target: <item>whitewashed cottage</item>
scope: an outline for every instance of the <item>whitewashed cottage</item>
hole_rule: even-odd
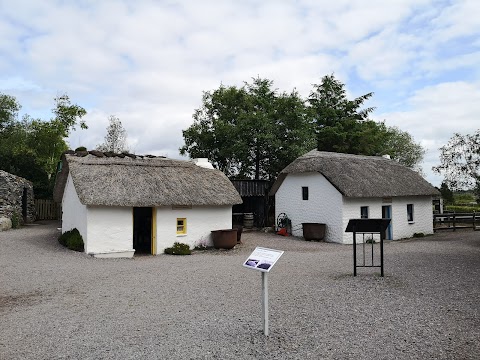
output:
[[[163,157],[127,155],[121,154],[114,155],[95,151],[77,153],[69,152],[62,156],[61,169],[58,174],[54,194],[55,200],[62,203],[62,232],[77,228],[83,237],[86,253],[99,257],[129,257],[136,253],[158,254],[176,242],[186,243],[191,247],[200,242],[211,246],[211,230],[232,228],[232,205],[243,202],[228,178],[221,171],[213,169],[207,161],[189,161],[168,159]]]
[[[393,240],[412,237],[413,233],[433,234],[432,209],[432,197],[439,194],[438,190],[430,184],[419,174],[393,160],[379,156],[363,156],[314,150],[298,158],[282,170],[271,190],[270,194],[275,196],[275,214],[285,213],[292,222],[293,235],[302,236],[302,223],[326,223],[326,241],[341,243],[352,243],[352,234],[344,232],[350,218],[391,218],[391,224],[385,235],[387,239]]]

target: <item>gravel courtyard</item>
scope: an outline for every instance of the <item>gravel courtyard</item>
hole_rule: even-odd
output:
[[[385,278],[378,277],[379,269],[358,269],[359,277],[352,277],[352,246],[307,241],[254,232],[243,233],[243,244],[230,251],[206,251],[183,257],[165,255],[137,257],[133,259],[97,259],[63,248],[57,241],[57,223],[51,222],[0,233],[0,359],[374,359],[480,359],[480,232],[441,233],[421,239],[387,242],[385,248]],[[242,267],[242,263],[257,245],[286,251],[269,274],[270,337],[265,338],[261,326],[261,277],[259,272]]]

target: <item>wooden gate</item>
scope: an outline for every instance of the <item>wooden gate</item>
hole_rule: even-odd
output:
[[[60,204],[55,203],[53,200],[39,199],[35,199],[36,220],[61,220],[61,215],[62,213]]]

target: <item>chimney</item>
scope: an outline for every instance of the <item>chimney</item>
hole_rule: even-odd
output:
[[[191,161],[196,165],[200,167],[206,168],[209,169],[214,169],[213,165],[209,162],[208,158],[196,158]]]

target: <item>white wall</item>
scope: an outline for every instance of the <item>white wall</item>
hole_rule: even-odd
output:
[[[345,230],[349,220],[355,218],[360,218],[360,207],[365,206],[369,206],[369,218],[382,218],[382,206],[390,205],[392,209],[392,218],[391,223],[393,240],[395,240],[412,237],[414,233],[420,233],[429,234],[433,233],[432,208],[432,201],[430,196],[419,196],[417,197],[393,197],[391,203],[383,203],[382,198],[344,198],[343,223],[343,230]],[[414,220],[411,224],[407,220],[407,204],[414,204]],[[343,243],[351,244],[353,240],[353,233],[343,233]]]
[[[393,198],[392,215],[392,220],[394,228],[394,240],[412,237],[414,233],[433,234],[433,221],[432,198],[431,196],[419,196],[415,197],[403,197]],[[413,222],[409,223],[407,220],[407,204],[414,204],[414,217]]]
[[[171,246],[176,242],[188,244],[192,248],[201,242],[206,245],[212,246],[211,234],[211,230],[232,229],[232,205],[227,206],[195,206],[191,209],[186,209],[172,210],[171,206],[157,208],[157,254],[163,253],[164,249]],[[187,235],[177,235],[176,230],[176,222],[177,218],[186,218],[187,226]]]
[[[88,206],[87,218],[88,220],[88,243],[85,248],[85,252],[91,254],[105,253],[127,251],[133,251],[133,211],[131,207],[95,206]]]
[[[293,236],[303,236],[303,232],[301,224],[306,222],[319,223],[323,223],[327,224],[325,241],[336,242],[341,242],[344,229],[342,227],[342,196],[324,176],[315,172],[316,173],[293,174],[288,174],[275,195],[275,219],[281,213],[285,213],[292,220]],[[302,200],[302,187],[309,187],[309,200]]]
[[[69,173],[67,180],[62,200],[62,233],[77,228],[83,239],[85,247],[88,241],[87,230],[87,207],[80,202],[73,183],[71,175]]]

